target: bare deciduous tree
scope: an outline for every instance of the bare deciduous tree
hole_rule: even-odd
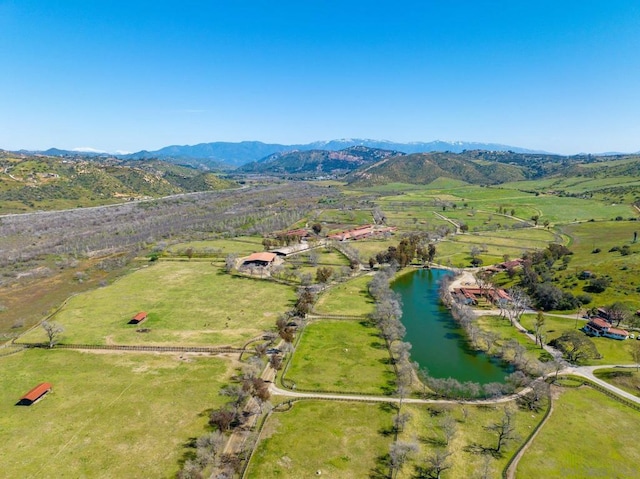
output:
[[[60,336],[64,332],[64,328],[60,325],[56,323],[46,320],[41,323],[41,325],[45,332],[47,336],[48,340],[48,347],[53,348],[58,341]]]
[[[390,461],[390,473],[391,479],[396,478],[398,474],[405,464],[411,455],[416,453],[419,449],[417,443],[412,442],[397,441],[391,444],[389,453]]]
[[[497,453],[499,453],[504,445],[509,442],[516,439],[517,437],[515,426],[515,412],[506,406],[503,414],[499,420],[485,427],[485,429],[496,434],[496,446],[491,449]]]
[[[452,466],[448,459],[452,453],[443,449],[438,449],[425,458],[424,463],[423,471],[429,478],[440,479],[442,472],[448,469]]]

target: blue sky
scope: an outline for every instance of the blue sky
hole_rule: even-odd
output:
[[[366,138],[408,141],[453,140],[495,142],[562,153],[640,150],[640,3],[636,0],[534,0],[475,1],[449,0],[397,1],[302,0],[240,1],[0,0],[0,149],[32,149],[89,147],[105,151],[155,149],[172,144],[251,140],[284,143],[298,143],[338,138]]]

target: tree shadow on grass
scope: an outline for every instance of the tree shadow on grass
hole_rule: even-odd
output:
[[[496,459],[500,459],[503,455],[501,451],[496,450],[496,449],[491,447],[487,447],[475,442],[474,442],[466,446],[465,446],[463,450],[472,454],[481,455],[489,455]]]
[[[370,470],[369,475],[369,479],[389,479],[390,463],[390,456],[387,452],[387,454],[381,455],[376,458],[376,464],[374,468]]]
[[[185,449],[182,455],[178,460],[178,465],[182,468],[188,460],[195,460],[197,456],[196,452],[197,444],[197,437],[191,437],[181,445]]]
[[[419,436],[419,441],[424,444],[435,448],[445,448],[447,445],[446,441],[441,438],[435,437],[429,437],[421,436],[420,438]]]
[[[398,409],[397,405],[393,403],[387,402],[382,402],[378,407],[380,411],[384,412],[385,413],[396,413]]]

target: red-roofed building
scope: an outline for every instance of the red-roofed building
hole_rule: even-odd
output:
[[[259,253],[254,253],[243,260],[243,266],[255,265],[265,267],[271,265],[275,260],[277,256],[275,253],[267,252],[257,252]]]
[[[38,385],[21,397],[17,404],[18,405],[26,405],[28,406],[33,404],[39,400],[52,390],[52,384],[46,382]]]
[[[629,333],[625,330],[618,328],[613,328],[611,324],[603,318],[595,317],[590,319],[588,323],[582,328],[585,333],[590,336],[602,337],[606,337],[614,339],[623,340],[627,339],[629,337]]]
[[[146,320],[149,313],[145,312],[140,312],[133,316],[129,322],[129,324],[138,324]]]

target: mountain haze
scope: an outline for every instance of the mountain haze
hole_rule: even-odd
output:
[[[279,153],[274,154],[257,162],[247,164],[239,168],[238,172],[257,173],[263,173],[279,175],[311,175],[315,176],[324,175],[342,175],[368,164],[372,164],[385,158],[405,154],[398,151],[386,150],[361,146],[353,146],[338,151],[320,150],[298,151]]]
[[[224,165],[231,167],[238,167],[248,163],[255,162],[277,153],[296,151],[323,150],[337,151],[356,146],[410,153],[442,151],[459,152],[478,149],[494,151],[509,151],[523,153],[534,153],[535,151],[513,146],[490,143],[464,142],[458,141],[451,142],[443,141],[398,143],[384,140],[361,139],[338,139],[326,141],[318,141],[306,144],[273,144],[256,141],[228,142],[215,142],[192,145],[171,145],[152,151],[143,150],[138,152],[125,155],[73,151],[54,148],[41,152],[50,156],[79,157],[116,157],[122,159],[159,159],[179,164],[202,168],[217,169]]]

